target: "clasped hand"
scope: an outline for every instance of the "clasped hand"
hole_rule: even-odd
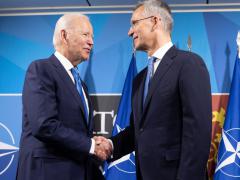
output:
[[[103,161],[109,158],[112,154],[113,149],[112,145],[109,140],[104,137],[100,136],[96,136],[92,138],[95,140],[95,148],[94,153],[97,157]]]

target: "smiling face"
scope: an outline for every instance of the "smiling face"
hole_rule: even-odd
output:
[[[144,10],[144,6],[141,6],[135,10],[132,15],[131,22],[132,25],[128,33],[129,36],[132,36],[134,44],[135,49],[138,50],[148,52],[148,50],[152,48],[153,40],[154,42],[154,37],[152,31],[153,22],[152,21],[153,16],[145,17],[143,12]]]
[[[93,46],[93,29],[91,24],[87,18],[83,17],[81,18],[77,18],[72,21],[71,28],[68,29],[67,34],[68,35],[67,42],[67,48],[68,52],[69,60],[73,61],[72,63],[79,61],[87,60],[89,58],[91,50]]]

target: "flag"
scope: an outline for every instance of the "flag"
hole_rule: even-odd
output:
[[[112,136],[113,136],[117,134],[130,124],[131,105],[132,85],[133,80],[137,73],[135,54],[133,53],[130,65],[128,69],[127,75],[125,81],[119,105],[118,110],[117,116],[113,127]],[[104,174],[107,180],[121,180],[125,179],[130,180],[136,180],[135,161],[135,154],[133,151],[132,153],[125,156],[109,164],[105,163]]]
[[[225,120],[224,125],[222,131],[222,136],[218,151],[218,159],[217,166],[215,170],[214,180],[235,180],[240,179],[240,60],[237,55],[234,68],[231,86],[230,91],[228,106]]]
[[[212,133],[211,144],[208,162],[207,166],[208,172],[208,180],[213,180],[214,175],[217,163],[218,148],[221,140],[222,131],[226,114],[227,106],[228,102],[229,94],[216,94],[212,95]]]

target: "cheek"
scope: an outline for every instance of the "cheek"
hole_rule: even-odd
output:
[[[71,40],[70,44],[69,42],[69,47],[74,51],[76,47],[76,40],[74,39],[75,40]]]
[[[78,46],[82,46],[83,43],[79,40],[75,40],[75,45]]]
[[[143,36],[144,34],[144,32],[140,29],[136,31],[137,35],[140,39],[145,36]]]
[[[139,36],[140,40],[144,42],[145,43],[148,41],[149,37],[149,33],[141,31],[140,35]]]
[[[83,44],[81,39],[76,38],[72,40],[72,42],[73,46],[79,46]]]

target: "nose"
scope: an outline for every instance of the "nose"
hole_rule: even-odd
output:
[[[89,45],[92,46],[93,46],[94,42],[92,37],[89,37],[88,42]]]
[[[133,36],[133,28],[131,26],[128,32],[128,36]]]

